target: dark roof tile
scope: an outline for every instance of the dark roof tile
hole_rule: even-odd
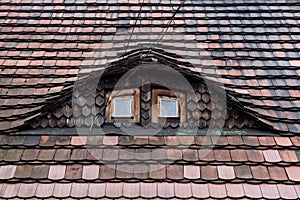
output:
[[[6,161],[19,161],[21,158],[23,151],[22,149],[9,149],[6,154],[5,158],[3,159]]]
[[[54,157],[56,150],[54,149],[41,149],[40,151],[37,159],[43,161],[52,161]]]
[[[23,152],[22,157],[21,159],[25,161],[32,161],[37,159],[39,154],[39,150],[37,149],[25,149]]]
[[[201,166],[201,178],[205,180],[214,180],[218,179],[217,168],[214,166]]]
[[[167,176],[166,175],[167,171],[166,173],[166,166],[161,164],[150,164],[149,169],[149,177],[153,179],[159,179],[161,180],[166,179]]]
[[[267,168],[264,166],[258,165],[260,166],[253,166],[251,167],[251,171],[253,175],[254,178],[260,180],[266,180],[270,179],[270,178]]]
[[[238,166],[234,166],[234,170],[237,178],[246,179],[251,179],[253,178],[252,175],[250,167],[246,165],[242,165]]]
[[[179,165],[168,165],[167,168],[167,178],[174,180],[175,178],[175,180],[178,179],[183,179],[184,175],[183,177],[183,167]]]
[[[55,145],[56,137],[54,136],[41,136],[40,143],[39,145],[42,146],[47,147],[51,147]]]
[[[81,179],[82,175],[82,168],[83,166],[78,164],[74,164],[72,165],[67,165],[65,175],[65,179],[67,179],[68,181],[68,179],[72,180]]]
[[[229,150],[222,150],[217,149],[213,150],[214,152],[214,154],[216,161],[231,161],[231,159],[230,155]]]
[[[248,161],[247,154],[246,155],[246,150],[234,149],[236,150],[230,150],[230,153],[232,160],[237,161],[245,162]]]
[[[32,172],[31,174],[31,178],[36,179],[46,179],[48,176],[49,169],[49,165],[36,165],[38,166],[33,166]]]
[[[262,151],[258,150],[246,150],[246,151],[249,161],[256,162],[264,162],[264,159]]]
[[[71,150],[69,149],[57,149],[55,153],[54,160],[57,161],[65,161],[70,159]]]
[[[114,165],[104,164],[106,165],[101,165],[100,168],[100,173],[99,178],[102,179],[112,179],[114,178],[116,174],[115,173],[116,166]]]
[[[31,165],[19,165],[18,167],[17,165],[16,171],[14,177],[17,178],[30,178],[32,173],[33,166]]]

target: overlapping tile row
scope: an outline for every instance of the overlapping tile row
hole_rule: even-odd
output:
[[[44,199],[60,199],[64,198],[85,199],[95,199],[102,198],[117,199],[121,198],[134,199],[142,198],[151,199],[168,199],[172,198],[177,199],[212,199],[228,198],[241,199],[272,199],[276,198],[285,199],[298,199],[300,196],[300,190],[299,186],[278,184],[263,184],[259,185],[247,184],[226,184],[222,185],[216,184],[205,184],[183,183],[153,182],[155,183],[141,183],[92,183],[88,184],[80,183],[59,183],[55,184],[51,183],[45,184],[0,184],[1,190],[0,197],[9,199],[14,198],[29,199],[33,198]]]
[[[112,57],[137,49],[136,44],[157,43],[157,38],[161,33],[174,11],[182,2],[156,1],[148,1],[133,3],[118,1],[114,2],[94,1],[67,1],[63,2],[29,1],[4,1],[0,2],[0,46],[1,50],[0,61],[0,99],[1,105],[0,122],[2,130],[14,129],[39,116],[50,109],[54,102],[61,98],[61,91],[74,83],[79,69],[88,58],[94,57],[96,49],[100,46]],[[236,0],[231,2],[223,1],[207,1],[197,2],[187,1],[176,15],[168,30],[160,42],[168,51],[174,47],[178,47],[174,53],[183,57],[188,56],[200,58],[189,53],[196,50],[201,55],[210,57],[214,67],[204,57],[200,59],[203,66],[200,72],[208,77],[218,75],[217,80],[225,85],[228,92],[243,105],[245,110],[253,115],[258,119],[266,120],[275,129],[286,132],[299,132],[300,128],[297,122],[299,118],[299,92],[297,88],[299,84],[299,31],[298,14],[299,6],[297,1],[244,1]],[[127,49],[126,44],[135,25],[134,34]],[[141,7],[141,13],[139,23],[134,23]]]
[[[1,138],[0,158],[1,162],[0,171],[0,182],[4,183],[37,182],[44,183],[53,182],[57,183],[70,182],[87,182],[91,183],[116,182],[145,182],[168,181],[187,183],[241,183],[298,184],[300,180],[300,142],[299,137],[247,136],[222,136],[217,142],[215,136],[205,138],[204,136],[189,137],[185,136],[147,137],[136,137],[131,141],[129,137],[119,136],[41,136],[9,136]]]

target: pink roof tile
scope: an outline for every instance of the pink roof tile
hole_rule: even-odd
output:
[[[49,179],[57,180],[59,179],[63,179],[65,175],[66,167],[65,165],[52,165],[51,167],[50,165],[49,172],[49,176],[48,174]]]
[[[122,196],[123,192],[123,183],[106,183],[106,196],[113,198],[117,198]]]
[[[76,137],[72,137],[71,141],[71,145],[77,146],[81,146],[86,144],[87,137],[85,136],[74,136]]]
[[[183,198],[190,198],[192,196],[192,192],[190,183],[174,183],[175,189],[175,193],[176,197]]]
[[[0,179],[9,179],[13,178],[17,167],[16,165],[4,165],[0,167]]]
[[[71,192],[71,196],[77,198],[82,198],[87,197],[88,193],[88,184],[84,183],[72,183]]]
[[[277,144],[277,145],[282,146],[292,146],[293,145],[290,139],[288,138],[290,137],[283,137],[277,136],[279,137],[274,137],[275,141]]]
[[[2,187],[1,191],[0,196],[4,198],[11,198],[17,196],[19,189],[21,184],[4,184]]]
[[[190,179],[199,179],[200,177],[200,168],[199,166],[189,165],[185,165],[184,168],[184,177]]]
[[[56,183],[54,187],[53,194],[54,197],[62,198],[70,196],[72,185],[71,183]]]
[[[128,198],[135,198],[139,196],[140,194],[140,184],[138,183],[124,183],[123,188],[123,195]]]
[[[236,184],[226,183],[225,186],[226,184],[226,188],[228,197],[237,198],[243,197],[244,196],[244,192],[242,184]]]
[[[103,139],[103,144],[106,145],[114,145],[118,144],[118,137],[116,136],[104,136]]]
[[[105,196],[105,194],[106,184],[104,183],[90,183],[89,185],[88,196],[94,198],[100,198]]]
[[[246,196],[252,198],[261,198],[262,196],[261,191],[259,185],[249,184],[243,184],[243,186]]]
[[[22,198],[29,198],[35,195],[37,186],[37,183],[30,183],[26,184],[21,184],[21,185],[18,192],[18,196]]]
[[[158,193],[157,193],[159,197],[165,198],[169,198],[174,197],[175,193],[174,188],[174,183],[161,183],[159,184],[158,185]]]
[[[224,184],[218,185],[220,184],[208,184],[209,188],[209,192],[211,197],[216,198],[225,198],[227,196],[226,189]]]
[[[235,178],[235,174],[233,166],[217,166],[217,167],[219,178],[224,179],[233,179]]]
[[[209,196],[209,191],[208,184],[201,184],[191,183],[192,193],[194,197],[199,198],[208,198]]]
[[[277,187],[279,191],[280,195],[281,198],[288,199],[297,199],[298,197],[298,196],[295,189],[293,185],[290,185],[278,184]]]
[[[53,183],[47,184],[42,183],[38,184],[36,191],[36,194],[35,195],[40,198],[47,198],[52,196],[54,188],[55,185]]]
[[[277,185],[265,184],[261,184],[260,186],[262,194],[263,197],[269,199],[276,199],[280,198],[280,196],[278,192],[278,190],[276,186]]]
[[[263,154],[266,161],[271,162],[280,162],[281,160],[281,158],[277,150],[265,150],[267,151],[263,151]]]
[[[141,182],[140,185],[140,193],[142,197],[148,198],[152,198],[156,196],[157,192],[157,183],[145,183]]]
[[[97,165],[85,165],[87,166],[83,166],[83,171],[82,178],[88,180],[93,180],[98,178],[99,176],[99,166]]]

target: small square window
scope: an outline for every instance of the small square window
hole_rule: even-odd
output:
[[[178,101],[175,99],[164,98],[160,98],[160,117],[179,117],[178,106]]]
[[[115,98],[113,99],[114,103],[113,112],[112,116],[115,117],[130,117],[132,116],[131,109],[131,98],[124,98],[118,97],[120,98]]]

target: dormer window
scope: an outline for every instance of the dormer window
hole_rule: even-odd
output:
[[[139,89],[119,89],[121,90],[107,91],[106,96],[106,122],[110,123],[119,122],[123,122],[138,123],[140,120],[140,93]]]
[[[179,117],[179,113],[178,100],[177,98],[167,97],[157,97],[159,98],[160,112],[159,117],[168,118],[177,118]]]

